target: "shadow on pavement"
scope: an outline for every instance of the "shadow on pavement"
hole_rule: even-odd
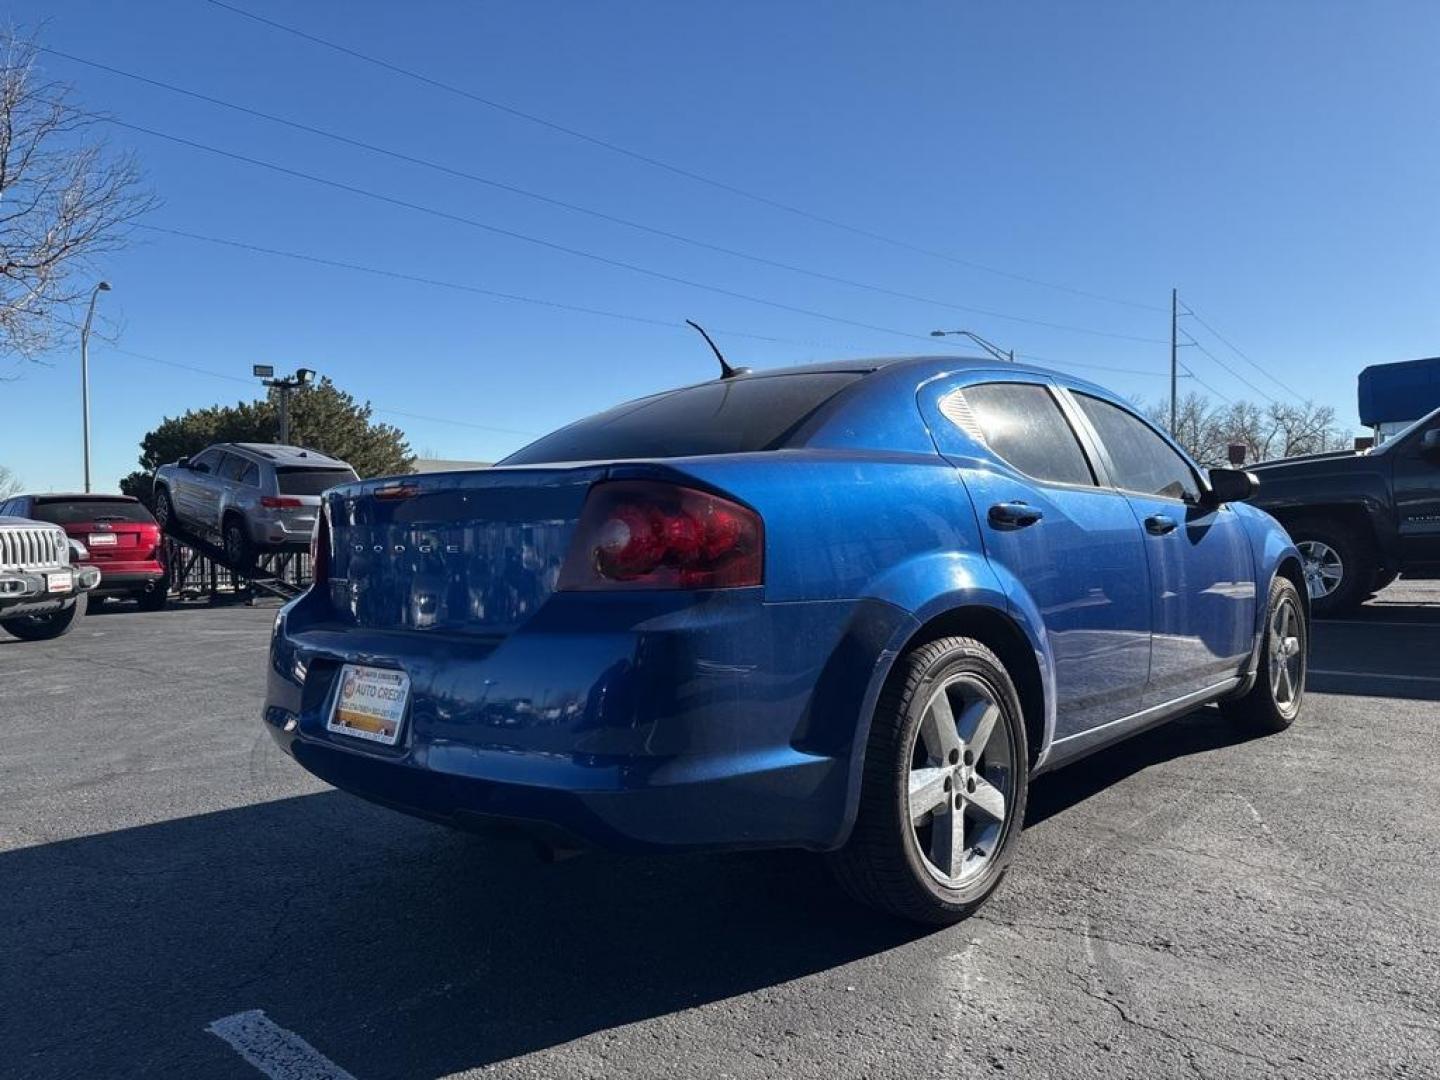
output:
[[[818,860],[789,852],[628,859],[600,854],[551,866],[502,841],[459,834],[397,815],[332,791],[0,853],[0,1000],[9,1003],[0,1025],[7,1056],[27,1077],[142,1074],[211,1075],[231,1053],[204,1026],[235,1012],[259,1007],[358,1076],[435,1077],[540,1050],[606,1029],[787,982],[905,944],[926,933],[856,907],[838,894]],[[1036,783],[1026,825],[1044,821],[1148,765],[1244,740],[1208,708]],[[84,1038],[60,1038],[64,1026],[84,1024]]]
[[[1307,689],[1317,693],[1435,701],[1440,699],[1440,666],[1435,661],[1440,652],[1440,603],[1404,602],[1368,604],[1338,620],[1316,620],[1313,628]]]
[[[7,1003],[0,1024],[6,1069],[25,1076],[213,1075],[230,1069],[233,1053],[203,1027],[237,1011],[259,1007],[358,1076],[437,1077],[563,1043],[581,1036],[824,971],[913,939],[921,932],[856,908],[837,895],[818,861],[791,854],[680,856],[650,861],[597,856],[549,866],[494,841],[453,833],[328,792],[0,853],[0,999]]]
[[[1026,828],[1033,827],[1145,769],[1176,758],[1205,753],[1261,737],[1228,722],[1216,707],[1206,707],[1133,737],[1056,771],[1036,778],[1030,790],[1026,816]]]

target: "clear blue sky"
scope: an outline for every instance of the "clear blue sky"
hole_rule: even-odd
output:
[[[1366,364],[1440,353],[1440,138],[1440,6],[1432,2],[990,3],[488,3],[232,0],[240,6],[515,108],[828,218],[1017,274],[1155,306],[1147,311],[1024,283],[837,230],[678,176],[310,44],[202,1],[8,3],[5,15],[60,50],[713,244],[949,303],[1165,341],[1172,283],[1211,325],[1280,380],[1355,420],[1355,374]],[[630,396],[711,376],[711,360],[689,331],[506,301],[157,235],[137,234],[137,244],[101,268],[115,286],[101,306],[121,323],[120,348],[232,376],[232,381],[93,348],[94,474],[104,488],[135,467],[139,438],[164,415],[251,395],[251,363],[314,367],[377,407],[474,425],[390,415],[418,450],[439,457],[491,459],[568,420]],[[765,367],[845,355],[927,351],[927,344],[658,279],[117,129],[112,143],[135,149],[164,204],[153,224],[664,322],[692,317],[711,327],[733,362]],[[724,290],[921,335],[938,326],[966,327],[1058,366],[1105,365],[1149,374],[1080,369],[1125,393],[1153,400],[1167,390],[1168,346],[1057,330],[849,287],[675,242],[276,126],[49,56],[46,73],[74,84],[78,101],[129,121]],[[78,359],[70,350],[40,365],[0,363],[0,459],[36,490],[80,484]],[[1182,356],[1201,380],[1232,398],[1259,396],[1196,348]],[[1195,337],[1235,371],[1278,398],[1284,392],[1192,321]]]

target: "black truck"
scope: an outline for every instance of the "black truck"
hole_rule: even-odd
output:
[[[1312,607],[1316,615],[1334,615],[1356,607],[1401,575],[1407,578],[1440,578],[1440,410],[1435,410],[1372,450],[1305,456],[1254,466],[1261,485],[1252,502],[1271,513],[1287,528],[1301,553]]]

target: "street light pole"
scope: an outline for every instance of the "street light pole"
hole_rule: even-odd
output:
[[[962,329],[954,330],[937,330],[931,331],[930,336],[934,337],[955,336],[963,336],[969,338],[996,359],[1013,363],[1015,363],[1014,350],[1004,350],[974,332]]]
[[[84,492],[88,494],[91,490],[90,445],[90,418],[88,384],[88,341],[99,292],[112,290],[107,281],[100,281],[93,289],[81,335],[82,414],[83,418],[83,458]]]
[[[254,365],[251,372],[262,379],[262,386],[279,390],[279,443],[287,446],[290,441],[290,396],[293,391],[310,385],[316,373],[312,369],[302,368],[297,370],[294,376],[286,378],[274,378],[274,368],[270,365]]]

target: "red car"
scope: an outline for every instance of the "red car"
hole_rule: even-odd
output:
[[[0,506],[0,512],[62,526],[68,536],[84,546],[89,555],[77,564],[94,566],[101,571],[101,581],[91,594],[92,601],[108,597],[136,599],[144,610],[160,610],[166,603],[168,583],[159,527],[149,510],[136,498],[118,494],[35,494],[15,496]]]

